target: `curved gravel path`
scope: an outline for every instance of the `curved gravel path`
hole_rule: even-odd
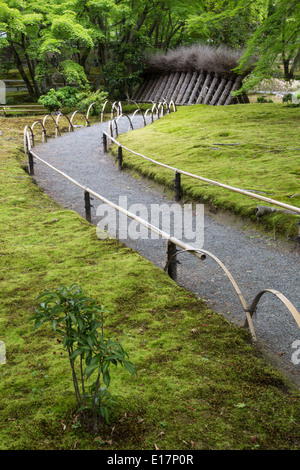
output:
[[[300,257],[296,252],[295,245],[287,246],[244,228],[241,223],[235,223],[234,218],[215,215],[205,209],[204,234],[204,248],[218,257],[226,266],[239,286],[248,305],[260,291],[267,288],[280,290],[300,312],[300,275],[299,266]],[[119,171],[116,163],[108,155],[103,153],[102,142],[102,131],[107,129],[107,122],[80,129],[37,146],[33,150],[36,154],[81,183],[113,202],[119,205],[119,196],[127,197],[127,206],[137,203],[142,204],[150,210],[150,204],[176,203],[162,189],[146,179],[131,176],[130,172]],[[300,346],[295,348],[294,342],[300,340],[300,330],[291,314],[277,297],[267,292],[260,300],[256,315],[253,319],[254,327],[260,345],[299,387],[300,385]],[[205,261],[200,261],[190,254],[186,253],[178,255],[178,283],[206,300],[213,310],[220,313],[232,322],[244,325],[245,315],[237,294],[222,269],[211,259],[207,257]],[[83,194],[82,190],[66,180],[42,163],[35,159],[35,179],[38,185],[55,200],[85,216]],[[147,239],[121,240],[163,270],[166,260],[166,240],[154,240],[149,237]],[[95,212],[101,202],[94,199],[92,211],[93,224],[100,221]],[[128,128],[128,120],[121,119],[118,133],[126,132]],[[133,124],[135,128],[142,125],[141,119]]]

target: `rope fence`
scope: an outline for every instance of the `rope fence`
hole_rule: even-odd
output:
[[[60,125],[63,119],[67,126],[68,132],[73,132],[77,128],[86,127],[90,126],[89,116],[92,108],[98,104],[95,102],[90,104],[86,113],[86,114],[78,110],[75,110],[70,117],[60,111],[45,115],[43,119],[35,120],[31,126],[27,125],[24,129],[24,152],[27,153],[27,147],[26,138],[27,132],[29,132],[32,147],[35,147],[35,137],[34,130],[35,126],[41,126],[42,140],[43,143],[47,142],[48,135],[46,126],[50,121],[54,127],[54,137],[57,138],[62,135],[61,131],[62,127]],[[112,134],[118,135],[118,123],[120,119],[126,117],[129,123],[129,129],[133,130],[134,128],[133,123],[138,115],[139,113],[143,120],[143,125],[146,126],[149,118],[151,123],[156,119],[166,114],[177,110],[174,102],[167,103],[165,100],[159,103],[153,103],[151,108],[148,108],[144,113],[138,104],[132,100],[132,102],[137,108],[131,117],[123,112],[122,102],[112,102],[108,100],[102,105],[100,116],[100,122],[103,123],[105,113],[108,106],[111,105],[109,127]],[[74,122],[75,116],[79,115],[84,119],[84,124],[76,125]]]
[[[111,132],[103,131],[103,148],[106,153],[109,148],[111,141],[117,145],[119,149],[123,149],[150,162],[154,164],[170,170],[175,173],[175,199],[179,201],[181,194],[181,179],[180,175],[184,175],[207,183],[227,189],[231,191],[239,193],[252,198],[258,199],[271,204],[279,206],[287,210],[300,214],[300,208],[296,206],[290,205],[252,192],[228,185],[203,177],[194,174],[155,160],[130,149],[122,144],[114,138]],[[113,124],[109,123],[109,130],[111,131],[113,128]],[[123,160],[123,154],[122,156],[122,162]]]
[[[167,241],[167,261],[164,269],[175,282],[177,278],[177,256],[182,253],[190,253],[203,262],[207,256],[214,260],[224,272],[231,283],[240,300],[245,316],[245,322],[244,327],[249,330],[255,342],[257,339],[252,320],[252,317],[257,308],[260,299],[264,293],[269,292],[277,296],[284,304],[291,313],[299,328],[300,328],[300,314],[292,303],[280,292],[270,289],[265,289],[257,295],[249,307],[237,283],[225,265],[213,254],[206,250],[196,248],[174,237],[140,217],[117,205],[91,189],[83,185],[63,172],[44,160],[32,151],[29,131],[26,132],[26,152],[28,155],[28,166],[30,175],[34,176],[34,158],[47,166],[73,184],[80,188],[84,193],[84,199],[86,219],[91,223],[91,210],[90,197],[92,196],[139,223],[160,236]]]

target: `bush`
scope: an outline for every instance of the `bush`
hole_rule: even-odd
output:
[[[64,107],[72,108],[76,105],[77,101],[76,95],[78,92],[77,88],[67,86],[57,90],[51,89],[46,95],[42,95],[39,99],[38,102],[41,104],[51,112],[53,111],[57,111]]]
[[[270,99],[267,99],[266,96],[262,95],[264,96],[259,96],[257,99],[257,103],[272,103],[274,102]]]
[[[94,103],[94,105],[91,110],[91,114],[99,115],[105,102],[108,98],[108,93],[103,91],[97,90],[96,92],[92,92],[88,90],[80,92],[76,95],[77,97],[77,109],[82,112],[86,113],[90,105]]]
[[[292,93],[289,93],[284,96],[283,97],[282,101],[285,103],[285,102],[288,103],[292,102]]]
[[[108,94],[99,90],[92,92],[88,89],[80,90],[74,87],[67,86],[57,90],[51,89],[47,94],[40,97],[38,101],[41,104],[51,112],[61,110],[62,108],[77,109],[82,112],[86,112],[92,103],[96,103],[93,109],[94,114],[99,114],[104,103],[108,99]]]

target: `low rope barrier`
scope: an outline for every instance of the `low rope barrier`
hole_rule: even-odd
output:
[[[184,175],[217,186],[242,194],[246,196],[264,201],[284,208],[284,209],[292,211],[300,214],[300,208],[295,206],[290,205],[255,193],[228,185],[203,177],[194,174],[163,163],[150,158],[130,149],[122,144],[118,141],[109,133],[103,131],[104,142],[106,142],[105,151],[107,151],[109,146],[108,140],[113,141],[118,147],[123,149],[152,163],[175,172],[175,180],[176,178],[180,179],[180,175]]]
[[[249,329],[254,341],[257,340],[252,320],[253,313],[255,312],[259,301],[262,295],[266,292],[270,292],[276,295],[284,304],[289,310],[299,327],[300,327],[300,314],[291,302],[280,292],[270,289],[265,289],[258,294],[253,301],[250,307],[248,307],[244,297],[238,285],[225,265],[213,254],[206,250],[196,248],[174,237],[148,222],[105,198],[91,189],[83,185],[63,172],[44,160],[32,152],[29,132],[27,130],[26,139],[26,145],[28,157],[29,169],[29,174],[34,176],[34,164],[33,157],[35,158],[72,183],[82,189],[84,193],[86,216],[87,220],[91,223],[90,198],[91,195],[118,211],[124,214],[147,228],[166,240],[167,240],[167,262],[164,270],[168,272],[171,277],[175,280],[177,275],[176,256],[181,253],[188,252],[192,254],[200,260],[205,260],[207,255],[213,259],[223,270],[233,286],[241,302],[246,318],[244,327]],[[177,251],[176,246],[182,249]]]
[[[98,105],[95,101],[89,106],[86,114],[76,109],[72,114],[70,118],[65,114],[60,111],[45,115],[43,120],[36,120],[31,126],[27,125],[24,129],[24,152],[27,153],[26,144],[26,134],[28,130],[30,131],[31,145],[35,147],[35,135],[33,130],[36,125],[40,125],[42,128],[42,141],[43,143],[47,142],[46,120],[51,119],[55,129],[55,138],[61,137],[61,133],[59,125],[59,121],[62,117],[68,122],[68,132],[73,132],[75,128],[84,127],[90,127],[89,115],[92,108]],[[132,118],[129,116],[123,113],[122,103],[117,101],[113,102],[106,100],[101,109],[101,118],[100,122],[103,123],[103,119],[106,107],[111,104],[110,121],[110,126],[115,129],[118,135],[117,123],[120,118],[125,116],[128,118],[131,129],[134,129],[133,122],[137,113],[141,113],[143,120],[145,126],[146,124],[146,117],[151,113],[153,123],[155,112],[158,117],[159,113],[164,116],[165,112],[170,112],[171,108],[176,112],[176,105],[172,102],[168,103],[164,101],[159,103],[153,103],[153,106],[144,113],[136,102],[132,101],[136,106],[137,108],[134,112]],[[77,125],[73,122],[76,115],[81,115],[86,123],[84,124]]]

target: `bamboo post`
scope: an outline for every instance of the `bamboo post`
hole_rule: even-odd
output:
[[[202,86],[202,88],[196,101],[196,104],[201,104],[206,95],[209,88],[212,77],[213,74],[210,71],[206,76],[206,77]]]
[[[162,95],[165,88],[166,84],[168,80],[168,75],[166,74],[164,75],[163,75],[161,80],[160,82],[160,86],[159,86],[157,91],[154,97],[154,101],[160,101],[163,97]]]
[[[158,75],[158,76],[155,80],[155,85],[152,90],[151,93],[151,97],[149,99],[153,101],[156,101],[156,97],[160,88],[164,77],[162,76],[164,75]]]
[[[145,99],[146,97],[153,85],[153,78],[151,77],[147,77],[145,80],[144,86],[142,86],[141,90],[138,95],[134,100],[145,101]]]
[[[45,142],[47,142],[47,137],[46,130],[43,125],[42,134],[42,140],[43,144]]]
[[[166,101],[169,102],[173,93],[175,87],[179,77],[179,73],[177,72],[172,74],[172,81],[170,82],[168,91],[166,97]]]
[[[215,90],[219,80],[219,74],[215,74],[215,75],[211,83],[206,95],[204,99],[203,104],[209,104],[210,100],[213,98],[213,94]]]
[[[181,104],[186,105],[184,104],[188,104],[191,94],[196,82],[198,74],[197,72],[194,72],[191,77],[190,81],[182,98]]]
[[[176,282],[177,282],[177,259],[176,257],[177,249],[176,245],[168,240],[167,243],[167,262],[168,266],[167,271],[168,275]]]
[[[155,97],[155,91],[157,88],[159,80],[159,78],[155,77],[157,78],[153,79],[153,82],[150,89],[149,88],[149,93],[148,93],[146,98],[145,101],[149,102],[153,102]]]
[[[183,82],[185,78],[186,74],[187,73],[183,72],[179,75],[179,79],[175,88],[173,91],[172,95],[171,95],[170,99],[174,101],[174,103],[178,103],[177,98],[179,92],[181,88]]]
[[[30,175],[34,175],[34,163],[32,154],[30,150],[28,152],[28,163],[29,173]]]
[[[148,102],[152,100],[154,92],[157,86],[158,79],[159,78],[155,77],[150,79],[149,85],[145,91],[142,98],[144,102]]]
[[[223,77],[220,82],[216,91],[214,94],[214,96],[210,103],[212,106],[216,105],[223,91],[227,81],[228,80],[224,77]]]
[[[181,197],[181,176],[180,172],[177,172],[176,170],[175,175],[174,185],[175,195],[175,199],[176,201],[180,201]]]
[[[195,100],[201,90],[201,85],[204,80],[204,73],[202,69],[201,71],[198,75],[198,77],[193,90],[189,99],[189,100],[188,104],[190,105],[195,103]]]
[[[118,148],[118,155],[117,157],[118,161],[118,165],[120,172],[122,169],[122,165],[123,157],[122,152],[122,148],[121,144]]]
[[[103,133],[103,152],[106,153],[107,153],[107,137],[105,133]]]
[[[233,85],[233,77],[229,78],[225,87],[217,103],[217,105],[224,105],[224,104]]]
[[[173,73],[169,74],[169,75],[164,87],[161,92],[161,98],[166,100],[167,102],[167,98],[173,79]]]
[[[232,103],[234,99],[231,93],[237,90],[241,87],[241,83],[242,81],[241,77],[237,77],[237,78],[234,83],[230,92],[227,97],[225,102],[224,105],[228,105],[232,104]]]
[[[177,99],[178,104],[183,104],[183,102],[182,100],[187,88],[189,85],[192,75],[192,73],[191,72],[187,72],[184,80],[178,94]]]
[[[92,222],[91,211],[91,206],[92,208],[90,201],[90,193],[88,191],[84,191],[85,208],[86,220],[91,223]]]

